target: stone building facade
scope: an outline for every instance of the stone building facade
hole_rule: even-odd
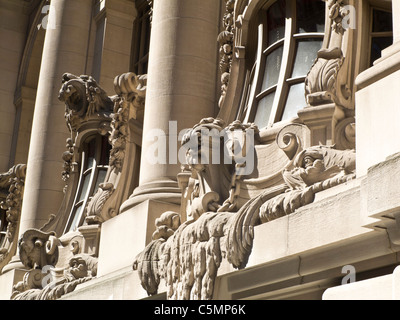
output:
[[[240,299],[400,299],[399,253],[400,249],[400,187],[396,172],[400,172],[400,89],[400,1],[389,0],[0,0],[0,203],[0,298],[4,300],[103,299],[235,300]]]

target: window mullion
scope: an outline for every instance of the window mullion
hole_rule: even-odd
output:
[[[285,40],[283,49],[281,69],[279,77],[274,101],[269,121],[268,126],[272,125],[274,122],[278,121],[279,114],[282,112],[287,95],[288,87],[285,81],[289,73],[290,69],[289,63],[293,57],[294,42],[293,35],[295,26],[295,22],[293,18],[295,11],[295,0],[288,2],[287,10],[287,17],[285,23]]]
[[[254,83],[251,87],[249,100],[247,110],[246,116],[244,121],[247,122],[254,118],[255,111],[257,102],[255,97],[261,85],[262,77],[260,77],[260,72],[261,68],[265,62],[265,56],[263,56],[263,52],[265,39],[264,30],[264,25],[260,24],[258,28],[258,46],[257,51],[256,62],[255,73],[253,79]]]

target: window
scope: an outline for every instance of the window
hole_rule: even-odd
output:
[[[105,180],[108,167],[109,157],[111,146],[108,142],[107,136],[95,135],[87,138],[83,146],[80,173],[80,177],[77,190],[69,219],[65,231],[66,232],[72,231],[82,224],[84,219],[83,215],[84,209],[90,197],[94,195],[101,183]]]
[[[393,44],[393,36],[392,13],[374,8],[371,8],[371,13],[372,19],[370,34],[370,40],[371,44],[370,48],[370,66],[372,66],[375,60],[379,59],[381,56],[382,50]]]
[[[0,208],[0,247],[1,249],[3,245],[6,238],[8,222],[6,218],[6,210]]]
[[[138,13],[137,17],[134,22],[133,33],[132,45],[131,62],[131,71],[139,75],[143,74],[147,74],[148,62],[149,48],[150,44],[151,14],[151,9],[149,5],[147,0],[136,0],[136,5]]]
[[[322,45],[325,26],[325,2],[318,0],[278,0],[276,1],[267,1],[258,16],[258,43],[257,56],[250,75],[251,82],[247,102],[244,121],[253,122],[260,128],[265,128],[276,122],[288,120],[297,116],[297,111],[306,106],[304,84],[306,75],[312,66]]]

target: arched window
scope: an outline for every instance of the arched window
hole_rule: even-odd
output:
[[[370,66],[372,66],[374,62],[381,57],[382,50],[393,44],[393,20],[391,12],[376,8],[372,6],[371,11],[372,22],[370,25],[370,45],[371,49],[370,54]]]
[[[297,111],[306,107],[304,83],[306,75],[312,66],[322,45],[325,26],[325,2],[318,0],[279,0],[275,1],[267,1],[258,14],[258,47],[255,61],[251,73],[250,89],[248,95],[244,121],[253,122],[260,128],[265,128],[276,122],[288,120],[297,116]]]
[[[136,74],[147,74],[150,41],[151,21],[150,23],[151,15],[151,8],[147,0],[136,0],[136,6],[138,13],[136,18],[134,22],[132,43],[131,58],[131,65],[130,70]]]
[[[84,222],[84,218],[83,213],[89,198],[96,192],[100,184],[105,180],[108,167],[111,146],[108,141],[108,137],[97,134],[91,136],[86,139],[83,145],[81,157],[80,176],[74,202],[66,227],[65,232],[73,231]]]

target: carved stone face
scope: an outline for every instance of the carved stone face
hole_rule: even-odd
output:
[[[88,276],[88,268],[86,262],[83,258],[79,257],[75,257],[77,258],[72,258],[70,261],[70,265],[69,272],[77,279],[82,278]]]

